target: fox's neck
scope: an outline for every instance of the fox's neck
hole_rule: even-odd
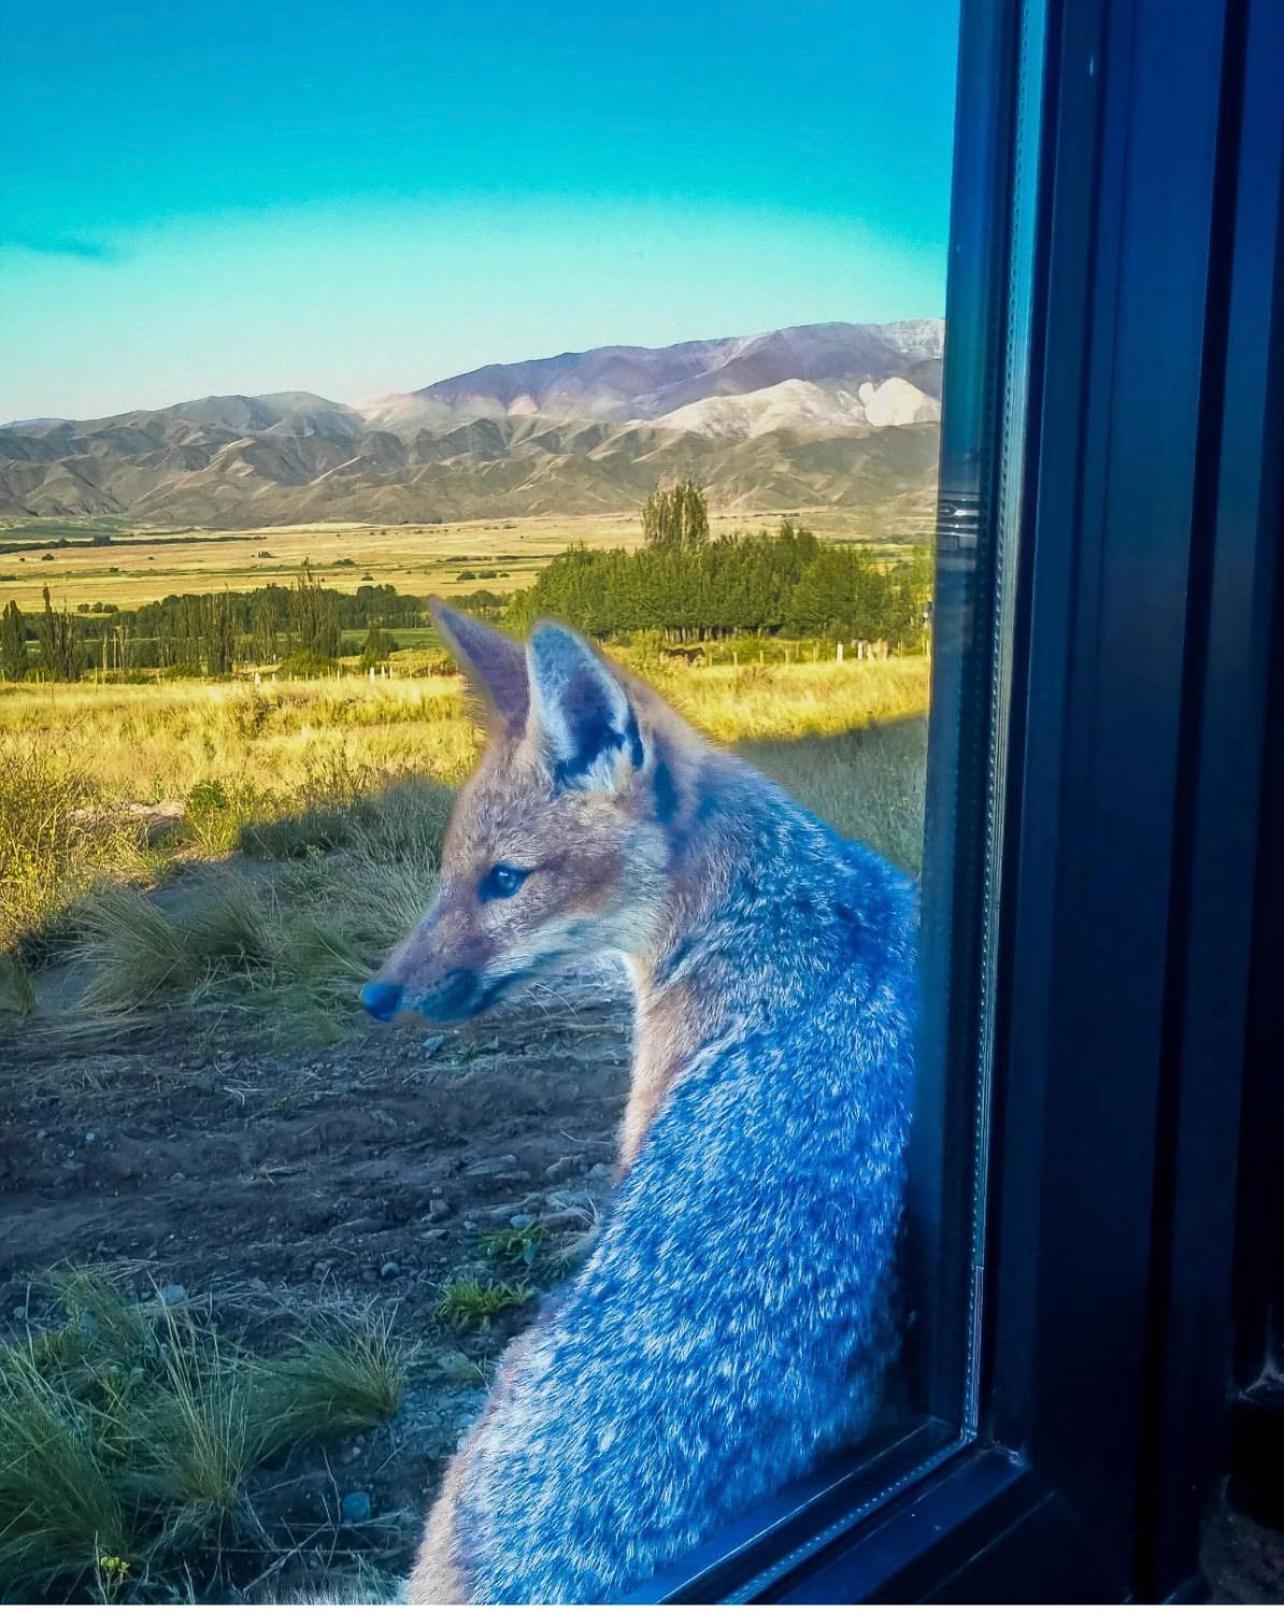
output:
[[[754,772],[717,753],[707,753],[689,781],[672,836],[671,893],[662,933],[651,952],[629,958],[636,1006],[632,1083],[621,1134],[620,1173],[629,1169],[674,1081],[704,1049],[740,1040],[792,1011],[846,967],[842,894],[850,877],[828,832]]]

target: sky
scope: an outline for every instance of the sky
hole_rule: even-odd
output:
[[[878,321],[943,313],[958,0],[658,0],[645,7],[445,0],[282,0],[236,9],[195,0],[65,1],[8,8],[0,29],[0,420],[49,415],[88,417],[219,393],[306,390],[353,403],[484,365],[618,342],[654,345],[824,320]]]

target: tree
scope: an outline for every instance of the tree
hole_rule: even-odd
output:
[[[44,612],[38,628],[40,665],[47,678],[53,681],[75,681],[79,679],[85,667],[85,653],[79,627],[72,613],[65,609],[55,613],[51,601],[50,591],[47,585],[43,589]]]
[[[316,580],[309,562],[306,558],[294,586],[292,598],[292,624],[297,635],[299,648],[317,659],[332,660],[339,656],[341,636],[337,610],[333,597]]]
[[[214,597],[207,606],[205,630],[206,670],[210,677],[227,677],[233,672],[235,661],[236,620],[230,594],[226,592],[222,595]]]
[[[11,599],[0,616],[0,671],[7,680],[18,681],[25,677],[28,667],[25,618],[16,601]]]
[[[250,635],[250,660],[265,665],[275,661],[277,657],[276,636],[277,623],[271,595],[265,591],[256,596],[253,608]]]
[[[892,636],[894,625],[891,618],[892,589],[888,573],[861,548],[831,548],[822,550],[804,569],[791,598],[788,615],[789,632],[799,636],[819,635],[847,639],[870,640]]]
[[[359,665],[362,671],[367,671],[373,667],[387,662],[390,656],[398,647],[396,640],[379,625],[373,622],[369,628],[363,646]]]
[[[694,481],[686,479],[667,489],[658,489],[647,498],[642,510],[642,521],[644,540],[648,546],[682,549],[697,548],[708,540],[709,532],[707,495]]]

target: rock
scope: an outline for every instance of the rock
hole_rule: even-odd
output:
[[[423,1039],[422,1048],[425,1053],[430,1055],[438,1050],[444,1043],[446,1039],[444,1033],[434,1033]]]
[[[353,1491],[343,1496],[340,1507],[341,1518],[347,1524],[358,1524],[366,1522],[372,1515],[372,1503],[370,1495],[363,1491]]]
[[[509,1216],[509,1226],[515,1230],[522,1231],[534,1226],[535,1218],[532,1214],[520,1213]]]
[[[383,1263],[379,1270],[379,1274],[380,1278],[385,1280],[393,1278],[399,1274],[400,1268],[398,1262],[390,1259]]]
[[[27,1307],[20,1305],[13,1308],[13,1318],[20,1322],[26,1320],[27,1316]]]
[[[175,1306],[185,1301],[187,1297],[187,1291],[183,1285],[175,1283],[167,1283],[160,1288],[158,1296],[162,1303],[168,1306]]]
[[[511,1154],[480,1159],[465,1168],[463,1174],[468,1177],[478,1177],[507,1175],[516,1169],[517,1165],[516,1155]]]
[[[436,1357],[436,1365],[439,1372],[449,1380],[456,1383],[475,1384],[478,1377],[479,1370],[468,1356],[458,1350],[445,1350]]]
[[[84,1141],[88,1144],[92,1144],[96,1139],[96,1132],[92,1130],[85,1132]]]
[[[612,1175],[611,1167],[603,1163],[598,1163],[593,1166],[587,1174],[590,1179],[595,1179],[599,1180],[608,1178]]]
[[[441,1220],[448,1216],[451,1208],[448,1200],[440,1197],[432,1197],[428,1203],[428,1218],[433,1221]]]

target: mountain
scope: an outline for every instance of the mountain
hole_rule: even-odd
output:
[[[792,380],[845,382],[851,387],[901,376],[939,400],[943,321],[923,320],[881,325],[827,324],[794,327],[750,336],[684,343],[664,348],[610,347],[511,364],[495,364],[406,393],[375,400],[366,411],[372,422],[402,429],[414,425],[439,426],[444,420],[544,416],[561,419],[611,420],[656,420],[702,399],[742,395]]]
[[[689,474],[706,485],[716,507],[755,510],[826,504],[862,506],[898,521],[926,508],[935,479],[943,331],[940,320],[883,325],[825,324],[660,348],[616,347],[485,368],[356,408],[304,392],[212,397],[94,420],[21,422],[0,429],[0,517],[123,515],[141,522],[233,527],[316,520],[417,521],[616,511],[635,505],[661,481]]]

